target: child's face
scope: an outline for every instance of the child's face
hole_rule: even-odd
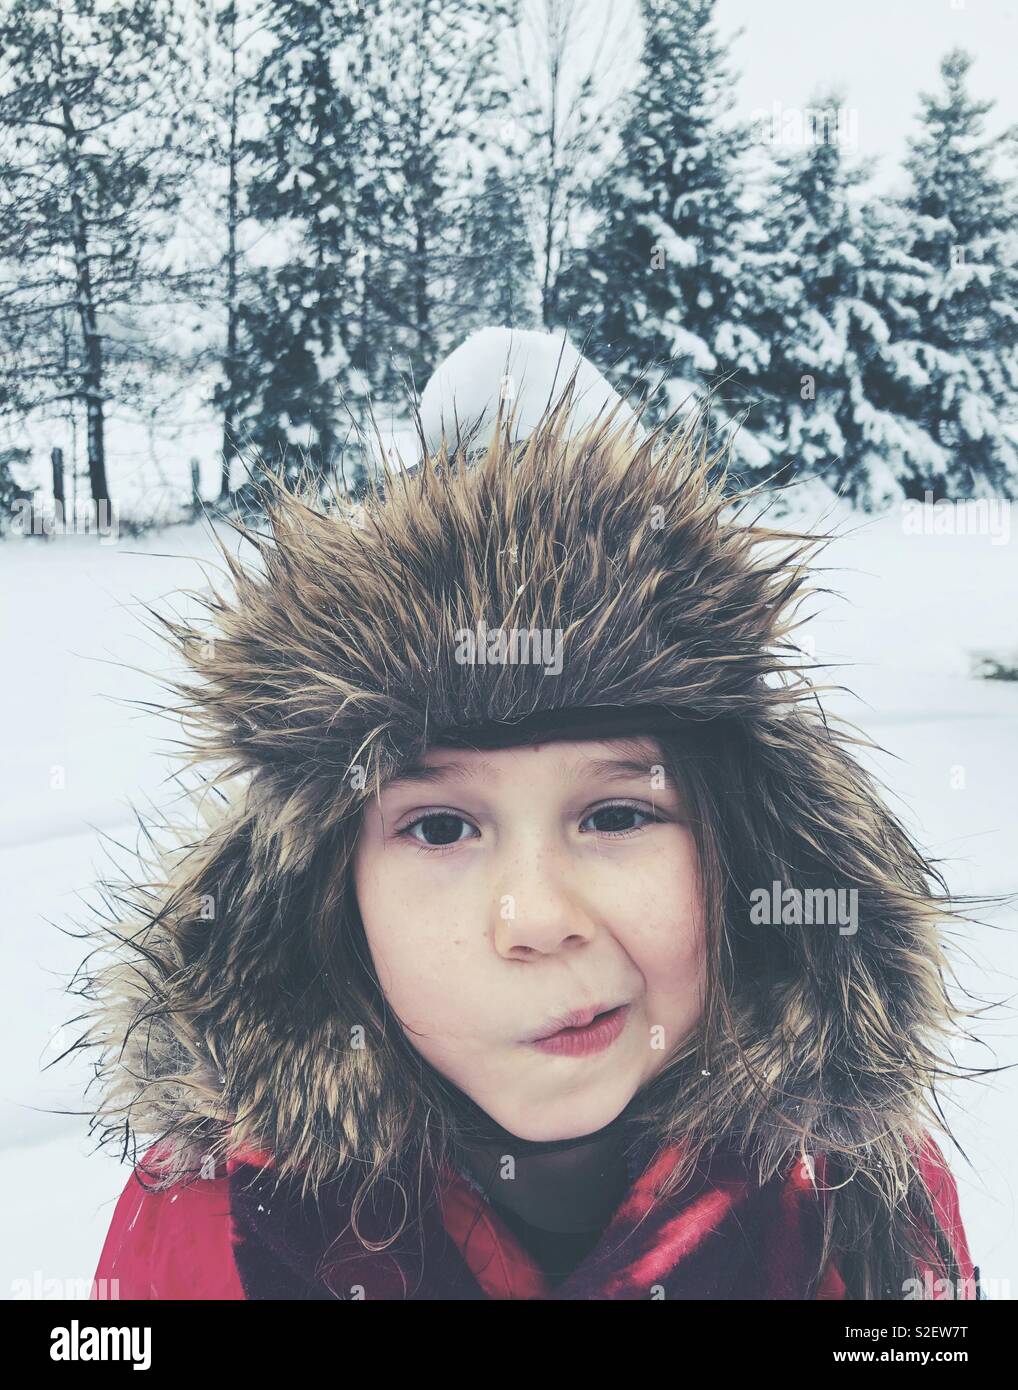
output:
[[[358,903],[379,982],[415,1049],[508,1131],[528,1140],[566,1139],[595,1131],[613,1120],[695,1027],[703,1005],[704,931],[693,836],[678,789],[661,773],[661,751],[653,737],[561,742],[489,751],[434,748],[424,757],[428,780],[393,781],[367,805],[353,863]],[[577,1053],[545,1050],[531,1041],[570,1011],[628,1005],[623,1029],[607,1047]],[[647,770],[618,766],[635,757]]]

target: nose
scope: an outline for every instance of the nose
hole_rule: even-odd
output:
[[[494,898],[494,943],[499,954],[508,958],[523,959],[554,953],[565,947],[579,946],[590,940],[596,930],[596,920],[591,906],[586,902],[579,878],[558,851],[549,848],[546,842],[518,846],[497,873]]]

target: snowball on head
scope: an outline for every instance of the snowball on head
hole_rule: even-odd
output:
[[[633,412],[599,370],[573,347],[564,331],[548,332],[487,326],[472,333],[438,366],[425,387],[420,404],[420,420],[429,453],[439,451],[443,430],[449,447],[458,439],[470,438],[470,448],[484,448],[490,440],[502,397],[504,423],[514,416],[513,440],[522,441],[536,428],[542,416],[559,401],[576,372],[567,430],[572,436],[615,408],[612,427],[634,426],[637,440],[645,435]]]

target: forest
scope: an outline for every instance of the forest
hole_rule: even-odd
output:
[[[708,399],[713,427],[730,441],[735,480],[772,483],[816,477],[854,506],[1014,495],[1018,469],[1018,260],[1016,140],[972,87],[972,55],[954,47],[924,85],[896,192],[874,191],[869,164],[856,155],[857,110],[822,81],[806,109],[774,105],[747,122],[732,113],[739,71],[711,0],[633,0],[639,40],[625,82],[615,82],[619,7],[558,0],[3,0],[0,24],[0,530],[10,530],[19,505],[116,506],[147,436],[168,441],[173,463],[132,497],[140,521],[170,494],[180,508],[236,505],[261,469],[306,470],[357,496],[378,460],[367,409],[405,430],[410,405],[442,357],[480,325],[560,329],[655,421]]]

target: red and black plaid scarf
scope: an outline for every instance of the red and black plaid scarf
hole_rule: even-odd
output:
[[[431,1200],[418,1200],[420,1214],[386,1250],[366,1250],[351,1229],[351,1212],[363,1171],[352,1171],[322,1187],[316,1199],[302,1194],[295,1180],[276,1183],[271,1157],[256,1152],[232,1159],[213,1176],[152,1191],[133,1174],[119,1201],[99,1263],[93,1296],[129,1299],[380,1300],[791,1300],[844,1299],[847,1291],[835,1264],[819,1272],[826,1165],[822,1155],[759,1184],[738,1155],[721,1149],[702,1159],[681,1190],[661,1198],[658,1185],[677,1160],[677,1149],[659,1151],[648,1163],[633,1158],[631,1187],[594,1247],[564,1280],[553,1287],[474,1184],[447,1166]],[[974,1271],[960,1217],[954,1180],[931,1140],[919,1159],[940,1222],[952,1243],[965,1283],[960,1291],[938,1291],[937,1272],[928,1269],[929,1298],[976,1297]],[[385,1242],[416,1195],[412,1167],[408,1164],[399,1183],[384,1182],[358,1212],[359,1230],[370,1241]],[[158,1166],[158,1145],[145,1155],[145,1167]]]

